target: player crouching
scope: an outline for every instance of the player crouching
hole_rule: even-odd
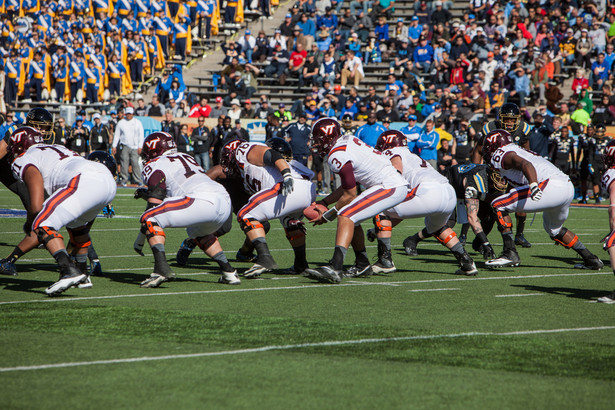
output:
[[[427,235],[435,237],[454,254],[460,266],[456,273],[474,276],[478,272],[472,259],[467,253],[455,233],[447,223],[456,206],[456,194],[454,188],[448,183],[448,179],[436,171],[432,166],[409,150],[405,135],[395,130],[390,130],[380,134],[375,148],[390,160],[392,164],[409,184],[408,193],[404,201],[392,208],[374,217],[375,235],[378,240],[378,262],[371,266],[375,273],[387,273],[395,270],[391,257],[390,245],[392,228],[397,225],[404,219],[424,217]]]
[[[238,222],[257,252],[256,263],[243,274],[246,279],[257,278],[263,273],[277,269],[277,265],[268,248],[263,222],[278,218],[283,226],[294,253],[294,264],[292,268],[285,270],[285,273],[302,273],[308,266],[306,256],[304,223],[300,221],[303,210],[313,202],[316,196],[315,188],[311,181],[314,173],[297,161],[292,160],[292,152],[289,144],[279,138],[272,138],[267,145],[260,143],[250,143],[238,138],[225,143],[221,151],[220,162],[227,176],[240,175],[243,180],[244,188],[252,195],[247,204],[242,207],[237,214]]]
[[[608,212],[611,233],[604,238],[604,249],[609,253],[611,265],[615,275],[615,184],[612,183],[615,182],[615,139],[606,145],[603,155],[605,170],[602,179],[602,183],[603,191],[609,194],[610,204]],[[615,290],[613,292],[605,296],[599,298],[598,302],[610,304],[615,304]]]
[[[44,245],[57,262],[60,269],[60,279],[44,291],[49,295],[57,295],[74,286],[91,287],[85,266],[88,248],[91,243],[89,233],[92,221],[103,208],[114,199],[116,191],[115,180],[105,165],[88,160],[62,146],[44,144],[42,134],[36,129],[29,127],[22,127],[12,133],[7,148],[12,158],[12,171],[19,180],[25,182],[30,198],[30,204],[24,229],[26,234],[35,233],[39,243]],[[82,265],[83,271],[74,265],[64,246],[63,238],[58,231],[66,226],[78,266]],[[33,248],[37,244],[31,244],[29,249],[24,249],[24,253]],[[45,193],[49,194],[48,200],[44,199]]]
[[[218,282],[226,284],[239,284],[240,280],[224,254],[217,238],[213,235],[230,216],[231,208],[230,197],[222,186],[208,177],[203,170],[191,156],[177,152],[175,141],[172,136],[165,132],[154,132],[144,139],[141,155],[146,162],[142,172],[143,180],[147,187],[138,189],[135,193],[135,198],[147,199],[147,208],[140,218],[141,228],[140,237],[137,241],[136,249],[144,243],[140,240],[147,239],[155,259],[154,272],[141,283],[141,287],[150,288],[157,287],[164,282],[175,279],[175,275],[168,264],[165,252],[165,233],[163,229],[169,227],[186,227],[187,235],[196,241],[198,246],[209,256],[217,262],[223,272]]]
[[[603,267],[602,261],[585,247],[574,233],[563,226],[568,216],[570,203],[574,197],[574,187],[568,176],[561,172],[555,165],[543,158],[514,144],[509,133],[504,130],[493,130],[485,137],[482,150],[484,161],[491,167],[497,170],[514,188],[507,193],[493,200],[491,204],[497,212],[543,212],[543,226],[551,239],[567,248],[573,248],[583,259],[583,263],[577,264],[575,268],[593,269],[598,270]],[[496,268],[515,264],[505,254],[502,257],[486,262],[486,266]],[[511,229],[508,225],[505,229]]]

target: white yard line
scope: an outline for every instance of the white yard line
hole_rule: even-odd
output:
[[[0,368],[0,372],[7,372],[41,370],[48,369],[97,365],[115,364],[193,358],[210,357],[257,353],[272,351],[278,351],[316,347],[324,347],[381,343],[418,340],[441,339],[447,339],[466,337],[511,336],[545,334],[572,332],[581,332],[607,330],[615,329],[615,326],[600,326],[595,327],[548,329],[528,330],[505,332],[477,332],[431,335],[423,335],[387,338],[378,338],[320,342],[285,345],[276,345],[247,349],[229,350],[225,351],[157,356],[151,356],[116,359],[48,364]]]
[[[498,298],[513,297],[517,297],[536,296],[542,296],[546,294],[542,293],[533,293],[531,294],[510,294],[496,295],[494,296]]]
[[[88,300],[114,299],[143,297],[172,296],[191,294],[209,294],[243,292],[255,292],[285,290],[302,290],[320,288],[324,288],[333,289],[341,287],[362,286],[385,286],[426,283],[492,280],[529,279],[534,279],[556,277],[588,276],[597,275],[611,275],[611,272],[588,272],[586,273],[562,274],[540,275],[527,275],[492,277],[468,277],[445,279],[437,279],[406,281],[383,282],[355,281],[349,281],[337,285],[327,284],[316,284],[276,287],[248,288],[229,288],[216,290],[188,291],[134,294],[101,296],[81,297],[48,298],[40,299],[0,302],[0,305],[39,303],[70,302]],[[283,279],[300,278],[298,275]]]
[[[423,292],[442,291],[455,291],[462,290],[459,288],[438,288],[436,289],[416,289],[408,290],[408,292]]]

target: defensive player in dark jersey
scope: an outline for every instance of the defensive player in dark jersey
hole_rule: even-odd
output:
[[[575,143],[574,139],[570,137],[570,133],[568,127],[562,127],[561,129],[557,130],[550,136],[549,141],[550,146],[549,153],[549,157],[550,161],[566,174],[570,175],[571,171],[576,168]]]
[[[496,256],[487,236],[497,221],[499,231],[502,231],[501,224],[509,223],[510,217],[503,215],[497,215],[490,204],[491,200],[506,192],[508,188],[507,184],[497,172],[489,172],[487,165],[466,164],[450,167],[446,176],[455,190],[458,199],[464,200],[469,224],[472,228],[475,236],[472,246],[475,251],[480,252],[485,259],[489,260]],[[406,253],[411,256],[419,255],[416,248],[418,243],[429,236],[425,229],[413,235],[408,237],[403,242]],[[517,264],[520,260],[513,240],[504,239],[504,249],[516,256]],[[457,214],[453,213],[447,225],[452,228],[456,225]]]
[[[579,136],[576,156],[577,164],[579,164],[580,187],[582,196],[580,203],[587,204],[587,181],[590,180],[592,184],[595,203],[600,203],[599,194],[600,196],[600,184],[601,176],[600,172],[604,165],[603,156],[604,149],[611,139],[605,136],[606,128],[602,123],[595,126],[591,124],[586,127],[586,134]]]
[[[526,149],[529,149],[529,140],[528,136],[532,128],[521,118],[521,113],[518,106],[513,103],[505,103],[499,110],[495,121],[491,121],[484,125],[481,138],[477,141],[472,154],[472,162],[478,164],[483,163],[482,154],[483,140],[486,135],[497,129],[504,129],[510,133],[514,143]],[[525,248],[531,247],[531,243],[524,237],[524,230],[526,218],[526,213],[516,213],[516,227],[515,244],[519,245]]]
[[[359,127],[355,125],[352,124],[352,119],[353,121],[352,115],[347,113],[342,116],[342,129],[343,135],[350,133],[354,135],[357,131]]]

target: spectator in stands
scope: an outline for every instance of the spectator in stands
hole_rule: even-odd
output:
[[[385,118],[391,120],[388,122],[394,122],[399,120],[399,115],[393,107],[391,99],[388,101],[384,102],[382,110],[377,111],[376,116],[378,120],[383,122]]]
[[[262,30],[258,32],[258,36],[255,40],[255,44],[254,51],[252,57],[253,61],[264,62],[269,54],[269,40],[266,36],[266,33]],[[278,29],[276,35],[280,35]]]
[[[174,79],[171,84],[171,88],[169,91],[169,100],[173,99],[176,103],[177,103],[184,100],[185,96],[184,91],[180,88],[180,84],[179,81]]]
[[[227,116],[231,118],[232,122],[234,120],[239,120],[241,117],[242,111],[240,107],[240,101],[237,99],[233,99],[231,102],[231,109],[227,111]]]
[[[250,99],[246,99],[244,102],[244,106],[242,109],[241,117],[244,118],[254,118],[255,113],[255,109],[253,108],[252,103]]]
[[[150,117],[162,117],[165,110],[165,108],[163,104],[161,104],[159,100],[157,95],[153,95],[152,97],[152,101],[148,106],[146,111],[146,115]]]
[[[285,104],[281,102],[278,106],[278,110],[274,112],[274,115],[278,118],[282,119],[285,118],[289,120],[292,120],[292,114],[291,112],[286,110],[285,108]]]
[[[576,62],[577,66],[587,69],[591,68],[591,54],[594,48],[593,43],[589,37],[588,30],[584,28],[581,31],[581,35],[576,44],[575,50]]]
[[[585,71],[581,68],[580,68],[576,70],[575,77],[572,83],[572,90],[577,97],[580,94],[581,90],[589,88],[589,81],[585,76]]]
[[[437,169],[441,174],[446,175],[448,169],[453,165],[454,157],[452,152],[452,148],[449,143],[449,141],[445,139],[441,141],[441,145],[437,152]]]
[[[174,98],[170,98],[168,104],[168,109],[172,111],[173,117],[177,118],[178,117],[177,112],[178,114],[179,106],[177,102],[176,102]]]
[[[303,47],[302,43],[298,43],[295,50],[291,53],[288,66],[288,70],[290,75],[294,77],[299,78],[303,71],[303,68],[306,62],[307,58],[307,51]],[[282,86],[285,81],[281,79],[280,83]]]
[[[223,106],[223,101],[222,97],[218,96],[215,100],[215,106],[211,108],[210,117],[214,118],[218,118],[222,116],[226,116],[227,112],[228,112],[228,108]]]
[[[356,13],[353,12],[350,7],[344,9],[344,14],[340,16],[339,21],[338,28],[338,32],[340,33],[342,40],[347,40],[350,35],[350,33],[357,21],[356,17]],[[340,0],[340,4],[342,3]]]
[[[452,15],[447,9],[443,8],[443,4],[442,1],[436,1],[432,4],[434,4],[434,10],[431,15],[430,19],[432,26],[440,23],[448,25],[448,24],[452,19]]]
[[[137,107],[135,107],[135,115],[138,116],[147,116],[147,108],[145,104],[145,101],[143,97],[141,97],[137,99]]]
[[[510,92],[509,96],[512,97],[516,95],[519,99],[519,107],[525,107],[526,103],[526,99],[530,93],[530,82],[528,74],[522,66],[520,62],[517,62],[515,68],[509,73],[509,77],[514,81],[514,89]]]
[[[191,118],[201,118],[199,117],[208,118],[211,112],[212,108],[208,103],[208,97],[202,96],[199,103],[196,104],[192,107],[188,116]]]
[[[528,136],[530,146],[530,150],[547,159],[549,152],[549,138],[554,130],[553,126],[549,123],[545,121],[543,116],[539,111],[535,111],[533,115],[534,125]]]
[[[284,20],[276,32],[279,30],[281,35],[287,38],[289,38],[293,37],[293,33],[296,22],[294,22],[292,18],[292,14],[288,13],[287,13]]]
[[[598,55],[597,60],[593,62],[591,67],[592,77],[592,88],[597,89],[601,89],[603,84],[608,80],[610,72],[610,68],[605,60],[605,55],[602,51]]]
[[[576,108],[574,112],[570,115],[571,122],[571,126],[574,134],[577,135],[581,132],[587,127],[590,122],[590,117],[589,113],[585,109],[585,104],[581,102],[576,104]]]
[[[307,105],[307,106],[304,107],[303,112],[308,120],[313,121],[317,120],[320,116],[321,115],[320,111],[317,106],[317,102],[315,100],[311,99],[310,99]]]
[[[274,114],[274,110],[269,106],[269,102],[266,96],[261,96],[260,100],[260,104],[257,108],[254,117],[258,119],[265,120],[267,119],[268,115],[273,114]]]
[[[303,66],[301,74],[299,78],[299,91],[301,91],[305,85],[312,85],[314,84],[319,85],[320,81],[320,69],[319,64],[315,61],[315,57],[313,53],[307,55],[307,60]]]
[[[534,70],[532,71],[531,80],[532,87],[539,90],[539,104],[544,106],[545,102],[545,91],[548,86],[549,79],[548,74],[546,70],[542,61],[538,60],[536,62]]]
[[[382,15],[385,15],[387,19],[391,19],[394,10],[395,0],[374,0],[372,8],[372,20]]]
[[[249,64],[252,62],[253,54],[257,49],[256,42],[257,42],[255,37],[251,35],[251,30],[247,29],[244,34],[236,43],[241,47],[241,53],[244,54]]]
[[[420,157],[431,165],[437,170],[437,147],[439,143],[439,135],[434,129],[434,124],[433,120],[428,119],[425,124],[425,126],[419,138],[416,143],[416,147],[420,150]]]
[[[264,72],[267,77],[271,77],[275,75],[280,79],[281,84],[283,79],[285,83],[285,76],[284,72],[288,65],[290,55],[287,50],[282,49],[281,44],[276,44],[273,50],[271,50],[268,60],[269,64],[265,67]]]
[[[311,46],[315,39],[316,35],[316,26],[314,21],[308,18],[307,13],[302,13],[300,19],[297,23],[297,25],[301,30],[301,32],[304,37],[306,42],[305,49],[311,49]]]
[[[348,80],[352,80],[355,87],[358,87],[360,83],[364,76],[363,66],[361,60],[356,56],[354,51],[350,50],[346,54],[346,60],[343,67],[341,74],[341,86],[345,87],[348,81]]]
[[[352,30],[354,33],[352,34],[357,34],[358,38],[364,43],[367,39],[369,34],[374,27],[374,25],[370,17],[369,18],[366,11],[361,10],[358,15],[356,22]],[[369,0],[363,0],[366,2]]]

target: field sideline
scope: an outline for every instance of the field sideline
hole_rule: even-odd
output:
[[[602,272],[573,270],[578,255],[553,244],[542,230],[542,215],[528,215],[526,236],[534,246],[519,250],[523,266],[495,271],[485,270],[481,256],[469,250],[480,271],[476,278],[455,275],[455,258],[433,239],[420,243],[418,257],[408,258],[400,245],[404,237],[422,228],[420,220],[406,221],[393,232],[393,257],[398,273],[344,281],[339,285],[321,285],[302,277],[267,274],[238,286],[218,285],[217,265],[196,249],[187,267],[176,267],[173,257],[186,232],[176,229],[167,231],[167,257],[179,278],[156,289],[140,289],[138,283],[151,273],[153,258],[148,250],[144,258],[131,251],[144,201],[132,200],[132,190],[120,189],[114,203],[118,217],[97,220],[91,233],[106,276],[93,278],[93,289],[71,289],[55,299],[44,296],[44,288],[57,279],[57,267],[46,251],[35,250],[18,261],[19,277],[0,276],[0,340],[4,351],[0,361],[0,408],[247,408],[251,409],[378,408],[610,408],[615,398],[615,307],[594,302],[615,288],[615,278],[599,240],[608,232],[607,209],[573,208],[566,226],[606,263]],[[308,228],[308,260],[312,266],[325,263],[332,254],[334,224]],[[1,218],[0,257],[5,257],[22,237],[23,218]],[[280,268],[290,266],[293,258],[279,223],[273,221],[268,241]],[[251,265],[233,260],[244,235],[237,227],[220,240],[232,263],[241,272]],[[19,198],[0,188],[0,209],[20,209]],[[501,249],[500,239],[492,235],[496,253]],[[377,249],[370,242],[367,253],[373,258]],[[345,263],[350,264],[355,260],[351,250]]]

